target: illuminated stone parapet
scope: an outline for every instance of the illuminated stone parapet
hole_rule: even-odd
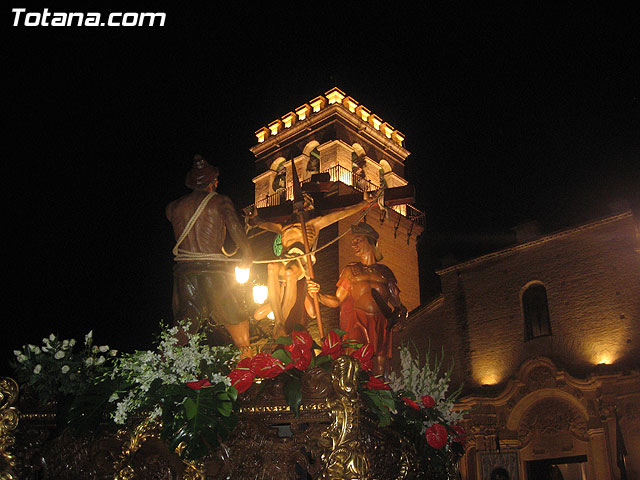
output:
[[[287,114],[256,131],[255,135],[259,144],[264,142],[269,138],[276,137],[292,127],[298,122],[309,120],[312,116],[330,108],[339,108],[369,125],[383,136],[399,147],[404,147],[404,135],[396,130],[381,118],[362,105],[352,97],[347,95],[336,86],[321,96],[316,97]]]

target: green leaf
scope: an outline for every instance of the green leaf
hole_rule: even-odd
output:
[[[233,403],[229,399],[229,395],[225,393],[223,394],[218,394],[218,399],[220,400],[218,403],[218,412],[225,417],[230,416],[233,409]]]
[[[320,356],[316,357],[316,365],[319,366],[320,366],[327,363],[331,363],[332,357],[329,355],[325,355],[327,356]]]
[[[232,386],[228,386],[226,391],[229,395],[231,401],[234,402],[237,400],[238,392],[236,388]]]
[[[163,408],[163,437],[169,444],[173,451],[181,442],[185,442],[186,446],[181,457],[190,460],[196,460],[208,454],[219,445],[220,441],[225,440],[235,425],[237,418],[233,412],[234,402],[237,395],[235,388],[217,385],[203,388],[198,391],[191,390],[186,392],[187,398],[183,401],[184,409],[177,401],[186,393],[173,390],[174,396],[165,399],[165,408]],[[171,409],[175,414],[171,416]]]
[[[392,420],[391,415],[390,408],[393,408],[394,404],[393,398],[390,391],[367,390],[362,392],[362,394],[365,399],[370,412],[377,417],[379,426],[383,427],[390,425]]]
[[[299,411],[302,399],[301,386],[301,382],[300,378],[289,376],[285,382],[283,388],[285,399],[287,403],[296,417],[299,416]]]
[[[278,338],[275,341],[276,344],[287,345],[293,344],[292,338],[289,336],[282,336]]]
[[[291,357],[289,352],[283,349],[280,349],[273,352],[272,356],[277,359],[283,362],[285,365],[291,363]]]
[[[338,328],[334,328],[333,331],[341,337],[345,335],[347,332]]]
[[[85,432],[96,427],[105,416],[107,412],[116,405],[108,401],[111,395],[116,391],[122,391],[131,388],[129,384],[119,379],[112,380],[107,377],[104,381],[91,386],[81,394],[75,396],[70,406],[67,419],[67,424],[72,428],[81,432]]]
[[[193,399],[189,398],[187,398],[184,403],[184,406],[186,417],[189,420],[193,419],[196,414],[198,409],[198,405],[197,404]]]

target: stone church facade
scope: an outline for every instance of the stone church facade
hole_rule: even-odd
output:
[[[603,480],[640,477],[640,222],[629,210],[576,228],[533,239],[509,248],[440,270],[442,295],[413,312],[407,325],[396,338],[398,342],[411,341],[422,351],[444,348],[446,359],[453,360],[453,384],[464,383],[464,390],[458,406],[468,412],[465,422],[469,434],[467,452],[461,464],[462,478],[486,480],[501,467],[514,479],[560,478],[549,476],[560,472],[564,479]]]

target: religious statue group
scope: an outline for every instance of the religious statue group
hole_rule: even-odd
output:
[[[262,219],[254,213],[246,220],[249,225],[280,234],[283,248],[281,258],[267,264],[268,302],[254,313],[254,318],[261,320],[273,311],[274,322],[273,338],[291,333],[295,325],[306,325],[306,316],[317,319],[322,332],[318,302],[328,307],[340,308],[340,329],[346,332],[344,338],[371,345],[374,351],[374,374],[383,375],[392,354],[392,334],[395,324],[406,316],[406,308],[401,304],[396,278],[391,270],[379,262],[382,258],[378,248],[378,233],[366,223],[360,222],[351,226],[351,244],[356,260],[343,268],[333,293],[322,292],[312,273],[319,233],[323,228],[365,210],[374,200],[366,197],[360,202],[335,212],[315,216],[311,202],[307,202],[285,222],[279,223]],[[233,203],[227,196],[216,193],[219,171],[197,154],[185,182],[192,192],[170,203],[165,210],[176,240],[172,306],[175,323],[189,318],[191,331],[210,330],[213,325],[223,325],[245,358],[256,353],[250,342],[249,319],[233,275],[235,265],[248,269],[255,259],[242,222],[238,218]],[[227,231],[238,248],[238,252],[231,260],[223,249]],[[186,342],[186,335],[180,331],[179,341]]]

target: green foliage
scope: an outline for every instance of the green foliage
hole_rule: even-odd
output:
[[[461,390],[462,385],[448,395],[451,373],[451,368],[443,371],[444,351],[431,362],[430,348],[426,353],[425,363],[421,364],[416,349],[412,350],[407,346],[401,346],[400,350],[401,370],[399,374],[392,373],[390,385],[395,392],[395,414],[391,427],[409,438],[416,449],[420,459],[420,467],[424,478],[450,478],[455,473],[457,461],[464,453],[464,445],[455,439],[459,436],[451,427],[462,419],[463,413],[454,409],[454,402]],[[425,434],[427,428],[436,424],[442,425],[447,430],[448,438],[446,445],[442,448],[434,448],[428,444]],[[425,394],[433,398],[433,407],[424,408],[420,405]],[[406,403],[401,397],[407,398],[419,404],[420,408],[416,409]]]
[[[178,449],[182,458],[189,460],[196,460],[210,453],[218,446],[220,442],[226,440],[237,423],[237,417],[234,412],[234,403],[237,397],[237,391],[233,387],[218,383],[214,385],[195,390],[182,385],[176,385],[166,390],[163,400],[163,411],[162,415],[163,423],[162,438],[168,442],[169,447],[172,451]]]
[[[93,344],[93,335],[90,331],[85,337],[85,341],[82,346],[77,343],[75,339],[59,339],[55,334],[51,334],[47,337],[43,338],[40,346],[30,344],[23,346],[21,350],[14,350],[15,360],[10,363],[18,381],[22,386],[26,385],[34,391],[39,401],[44,404],[55,401],[84,392],[91,388],[98,379],[112,370],[112,362],[117,352],[106,345],[98,346]]]
[[[124,389],[127,385],[120,380],[106,376],[96,382],[94,386],[79,394],[74,396],[71,402],[67,418],[66,424],[74,430],[83,433],[97,428],[101,422],[106,418],[108,413],[113,409],[113,404],[109,400],[115,391]]]
[[[394,394],[389,390],[362,390],[361,392],[370,413],[374,415],[377,418],[379,427],[385,427],[390,425],[392,421],[392,417],[391,413],[394,408]]]
[[[282,349],[280,349],[273,352],[272,356],[277,359],[284,363],[286,365],[290,363],[291,363],[291,355],[289,351]]]
[[[276,344],[285,345],[291,345],[293,342],[291,337],[289,336],[280,336],[282,337],[278,337],[275,341]]]
[[[43,340],[43,347],[28,345],[14,352],[16,357],[14,365],[18,379],[34,388],[42,402],[57,400],[59,419],[66,419],[73,429],[83,431],[96,429],[109,414],[115,423],[124,424],[134,418],[162,419],[162,437],[172,451],[177,451],[184,460],[197,460],[209,454],[227,438],[237,423],[235,408],[238,393],[229,376],[237,350],[231,347],[210,347],[204,344],[204,335],[188,333],[188,323],[177,327],[164,327],[160,334],[158,348],[154,351],[139,351],[116,358],[116,351],[106,346],[93,346],[91,332],[86,336],[84,347],[75,352],[75,340],[58,340],[53,334]],[[392,375],[390,385],[392,389],[362,369],[359,374],[359,391],[368,415],[377,420],[379,426],[395,429],[410,439],[421,457],[423,474],[428,478],[447,478],[464,449],[452,427],[463,414],[453,411],[453,402],[461,389],[447,395],[451,371],[442,371],[443,355],[430,362],[429,352],[422,366],[407,347],[402,347],[400,353],[402,369],[398,375]],[[289,367],[277,377],[283,382],[284,397],[294,415],[299,416],[302,399],[302,378],[305,373],[297,369],[319,367],[330,372],[334,364],[331,355],[322,355],[323,348],[303,335],[298,335],[295,342],[289,337],[280,337],[275,343],[285,346],[271,355]],[[448,442],[441,448],[430,447],[424,432],[434,425],[448,430]],[[187,345],[178,345],[177,336],[179,327],[188,339]],[[356,349],[362,345],[346,340],[341,346]],[[362,352],[353,355],[366,365]],[[260,389],[270,380],[263,380]]]
[[[285,380],[283,388],[284,396],[287,403],[296,417],[299,416],[301,401],[302,403],[301,380],[300,375],[296,374],[292,371],[289,371]]]

